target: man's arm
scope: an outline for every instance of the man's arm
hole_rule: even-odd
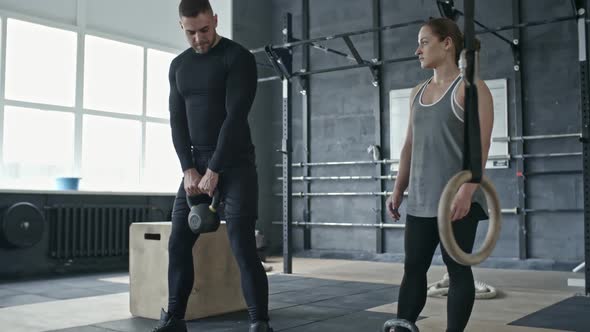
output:
[[[170,121],[173,144],[179,159],[183,172],[195,167],[192,159],[191,148],[191,144],[184,100],[178,90],[176,83],[176,67],[173,62],[170,67],[169,76],[170,90],[169,103]]]
[[[233,146],[244,136],[242,134],[247,127],[247,119],[256,94],[257,86],[257,72],[256,63],[253,55],[246,51],[236,57],[230,66],[229,72],[226,81],[226,109],[227,115],[224,121],[219,134],[216,149],[209,163],[208,168],[214,172],[219,173],[232,151]]]

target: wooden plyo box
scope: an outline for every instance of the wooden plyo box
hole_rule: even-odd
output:
[[[226,224],[222,223],[217,231],[200,235],[193,249],[193,259],[195,271],[195,278],[193,288],[189,299],[185,316],[186,320],[202,318],[245,309],[246,305],[242,294],[239,269],[231,250],[227,234]],[[130,228],[130,311],[132,315],[153,319],[159,319],[161,308],[167,309],[168,297],[168,246],[171,229],[171,222],[151,222],[149,223],[133,223]]]

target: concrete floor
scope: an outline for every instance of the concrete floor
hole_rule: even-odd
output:
[[[0,331],[22,332],[29,331],[75,331],[88,332],[111,331],[148,331],[155,321],[131,316],[129,309],[128,274],[122,273],[96,275],[15,283],[0,284]],[[293,270],[301,288],[301,280],[315,288],[325,285],[332,290],[358,287],[367,291],[366,295],[387,299],[380,302],[367,302],[367,307],[339,312],[337,306],[321,306],[322,298],[315,299],[313,303],[296,303],[304,305],[298,307],[293,303],[284,303],[288,276],[281,276],[282,266],[281,258],[270,258],[269,263],[273,268],[270,278],[271,318],[276,322],[275,329],[282,331],[343,331],[376,332],[385,320],[393,318],[396,311],[397,288],[402,278],[403,268],[402,264],[356,261],[294,258]],[[590,321],[587,316],[579,313],[580,305],[561,306],[557,315],[565,320],[562,326],[575,322],[576,329],[541,328],[542,324],[530,319],[538,311],[548,310],[561,301],[572,301],[572,297],[584,289],[566,286],[568,278],[580,278],[581,274],[562,272],[510,270],[475,268],[475,278],[496,288],[499,294],[495,299],[476,300],[472,316],[466,331],[512,331],[517,332],[550,331],[590,331]],[[446,324],[446,299],[429,297],[426,305],[417,324],[421,331],[444,331]],[[189,324],[189,331],[248,331],[245,313],[237,315],[217,318],[214,322],[205,320]],[[432,266],[429,272],[429,283],[442,279],[445,272],[444,266]],[[361,321],[375,320],[368,329],[351,327]],[[236,322],[231,328],[221,324],[231,318]],[[304,309],[313,313],[313,318],[300,316]],[[328,318],[337,316],[341,319],[331,325]],[[586,297],[576,297],[583,300],[582,305],[590,304]]]

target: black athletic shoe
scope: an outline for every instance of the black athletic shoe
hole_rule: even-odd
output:
[[[249,332],[272,332],[274,331],[270,326],[268,322],[264,321],[260,321],[250,325]]]
[[[161,316],[157,326],[150,332],[187,332],[186,322],[184,320],[178,319],[168,314],[163,308],[161,311]]]

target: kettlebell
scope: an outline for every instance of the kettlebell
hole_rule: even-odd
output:
[[[190,211],[188,217],[188,223],[189,227],[193,233],[198,234],[214,232],[220,227],[220,218],[217,209],[219,205],[219,192],[215,191],[211,204],[204,203],[193,205],[187,195],[187,203],[190,208]]]

